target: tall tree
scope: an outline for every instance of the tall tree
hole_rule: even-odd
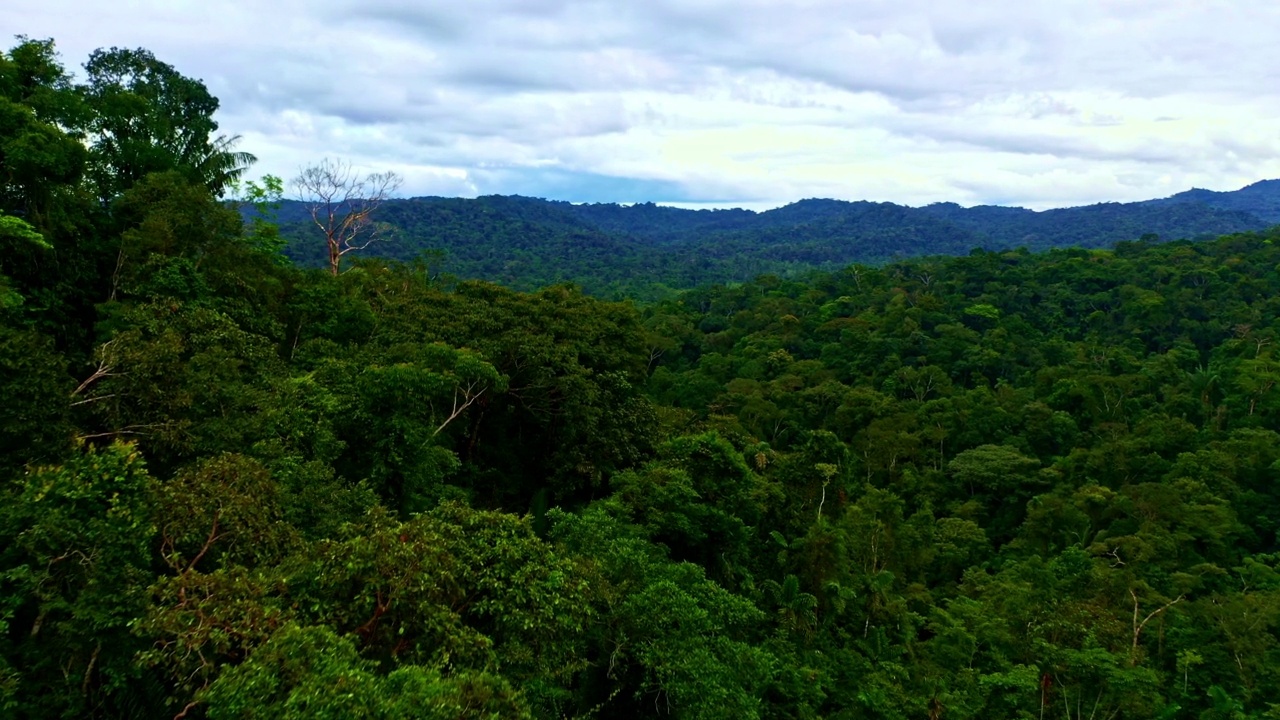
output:
[[[88,127],[94,163],[91,173],[103,200],[113,198],[151,172],[179,169],[218,195],[256,159],[252,155],[232,150],[238,137],[212,136],[219,126],[212,116],[220,105],[200,80],[187,77],[146,50],[114,48],[94,51],[86,65],[87,83],[80,89],[92,112]]]
[[[325,236],[327,246],[329,269],[334,276],[338,275],[342,256],[358,251],[385,237],[388,225],[373,220],[373,213],[401,186],[402,178],[394,172],[371,173],[362,177],[347,161],[325,159],[317,164],[303,169],[293,181],[299,200],[306,204],[312,220]]]
[[[51,40],[34,40],[19,36],[19,44],[5,54],[0,52],[0,211],[23,218],[43,233],[53,225],[59,198],[79,182],[85,169],[87,153],[75,128],[81,124],[83,108]]]

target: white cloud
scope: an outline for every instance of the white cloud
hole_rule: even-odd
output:
[[[942,200],[1013,203],[1036,207],[1155,197],[1194,186],[1231,189],[1280,172],[1280,50],[1272,39],[1280,24],[1280,5],[1268,0],[990,0],[979,3],[941,3],[934,0],[470,0],[464,3],[422,3],[409,0],[275,2],[10,0],[4,30],[57,40],[70,66],[99,46],[145,46],[189,76],[201,77],[223,101],[222,130],[245,135],[243,147],[260,156],[259,170],[289,176],[301,165],[327,155],[405,173],[409,194],[503,193],[505,181],[537,194],[537,173],[546,172],[546,193],[574,201],[571,177],[630,179],[618,188],[678,188],[683,202],[779,204],[804,197],[864,198],[918,204]]]

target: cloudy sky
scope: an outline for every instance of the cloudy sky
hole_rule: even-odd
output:
[[[628,0],[254,0],[5,0],[0,32],[55,38],[67,66],[77,68],[97,46],[145,47],[189,76],[201,78],[222,101],[221,130],[243,136],[242,148],[261,158],[254,171],[291,177],[304,164],[332,155],[372,170],[397,170],[409,195],[522,194],[574,201],[651,201],[689,205],[772,207],[809,196],[919,204],[940,201],[1049,207],[1161,197],[1192,187],[1228,190],[1280,174],[1280,7],[1276,0]]]

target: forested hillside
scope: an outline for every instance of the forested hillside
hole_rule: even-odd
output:
[[[1280,230],[1239,233],[1201,242],[1124,242],[1111,249],[1005,250],[845,267],[799,281],[766,274],[741,284],[700,286],[661,303],[604,302],[566,284],[524,293],[486,282],[441,280],[429,265],[354,259],[335,275],[286,263],[272,226],[247,222],[220,197],[251,161],[211,121],[218,104],[201,85],[143,51],[99,51],[82,83],[68,77],[48,42],[23,41],[0,58],[0,657],[0,716],[20,718],[724,718],[1260,720],[1280,715]],[[575,229],[567,210],[528,202],[517,212]],[[517,238],[524,230],[496,223],[473,232]]]
[[[387,202],[376,217],[395,229],[387,241],[369,247],[369,255],[407,261],[426,255],[435,269],[466,279],[485,279],[524,291],[567,280],[600,297],[667,297],[670,291],[715,282],[741,282],[766,272],[792,278],[817,269],[833,270],[852,263],[874,264],[927,255],[963,255],[975,248],[991,250],[1073,247],[1102,248],[1152,235],[1165,240],[1201,238],[1268,227],[1280,221],[1280,182],[1262,182],[1232,193],[1190,191],[1162,200],[1123,204],[1114,203],[1036,212],[1020,208],[985,206],[966,208],[946,202],[917,209],[893,204],[810,199],[761,213],[741,209],[696,211],[655,205],[574,204],[521,197],[419,198]],[[318,267],[324,263],[323,243],[301,202],[285,202],[277,215],[291,241],[286,251],[299,264]]]
[[[1263,180],[1233,192],[1218,192],[1201,189],[1188,190],[1165,199],[1149,201],[1147,204],[1167,206],[1172,204],[1197,203],[1222,210],[1243,212],[1248,213],[1268,223],[1280,223],[1280,180]]]

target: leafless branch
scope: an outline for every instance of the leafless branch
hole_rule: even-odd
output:
[[[218,532],[219,526],[219,521],[221,512],[217,510],[214,514],[211,527],[208,535],[203,545],[199,551],[188,564],[183,573],[184,575],[191,572],[199,562],[207,553],[221,536]]]
[[[293,181],[299,200],[307,204],[311,219],[325,236],[331,273],[337,276],[342,256],[355,251],[362,250],[383,237],[384,227],[372,219],[373,213],[399,189],[403,179],[395,172],[372,173],[361,177],[347,161],[326,159],[317,164],[303,169]]]
[[[110,340],[98,347],[95,354],[98,358],[98,366],[91,375],[78,385],[76,389],[70,394],[75,397],[87,389],[94,383],[103,378],[115,375],[114,370],[114,346],[115,340]]]
[[[448,416],[435,430],[432,435],[434,437],[444,430],[446,426],[458,417],[469,407],[482,397],[488,388],[474,380],[465,386],[460,385],[455,388],[451,412]]]
[[[119,429],[97,433],[79,435],[75,438],[80,441],[109,437],[114,437],[124,435],[145,435],[149,434],[146,430],[163,427],[163,424],[138,424]]]
[[[1186,595],[1180,595],[1175,599],[1168,602],[1159,608],[1151,612],[1140,622],[1138,621],[1139,613],[1139,600],[1135,591],[1131,587],[1130,592],[1134,604],[1133,619],[1132,653],[1135,661],[1140,634],[1148,622],[1174,605],[1182,601]]]

